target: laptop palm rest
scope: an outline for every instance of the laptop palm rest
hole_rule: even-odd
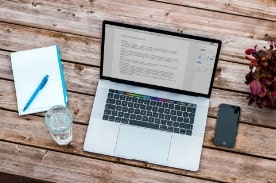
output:
[[[161,132],[149,129],[126,125],[121,125],[119,133],[117,140],[117,146],[116,144],[115,154],[121,157],[124,157],[129,159],[133,159],[162,164],[166,164],[167,162],[169,151],[171,140],[171,134],[165,132]]]

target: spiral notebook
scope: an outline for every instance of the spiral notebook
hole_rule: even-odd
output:
[[[60,105],[67,106],[68,99],[67,94],[66,84],[64,76],[59,48],[56,44],[53,46],[33,49],[29,50],[21,51],[11,53],[11,60],[13,73],[16,92],[17,102],[19,115],[24,115],[33,113],[42,112],[47,110],[51,107],[56,105]],[[48,75],[48,80],[44,87],[38,93],[27,109],[25,111],[23,110],[30,98],[45,75]]]

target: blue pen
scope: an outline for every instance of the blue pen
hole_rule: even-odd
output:
[[[28,101],[23,110],[23,112],[28,108],[33,101],[34,99],[42,88],[44,87],[48,80],[49,75],[45,75],[44,77],[34,92]]]

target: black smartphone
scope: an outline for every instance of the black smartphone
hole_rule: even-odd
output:
[[[235,145],[239,119],[240,113],[240,107],[238,106],[227,104],[220,104],[218,113],[217,117],[217,121],[215,130],[214,139],[214,144],[219,146],[230,147],[234,147]]]

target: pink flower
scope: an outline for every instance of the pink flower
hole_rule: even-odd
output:
[[[248,55],[250,55],[255,52],[255,50],[251,48],[248,49],[244,52]]]
[[[250,88],[251,92],[253,95],[257,95],[261,92],[262,88],[262,86],[260,82],[255,80],[253,80],[250,84]]]

